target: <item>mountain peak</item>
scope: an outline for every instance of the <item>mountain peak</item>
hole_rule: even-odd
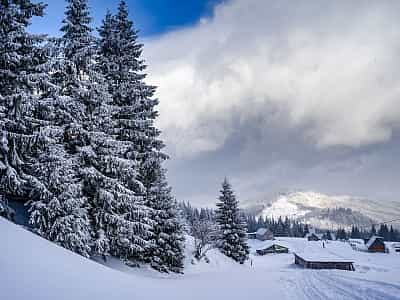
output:
[[[348,228],[354,225],[361,227],[371,226],[372,224],[400,218],[400,213],[398,210],[398,204],[388,201],[382,201],[378,202],[367,199],[345,195],[329,195],[313,191],[295,191],[280,193],[271,201],[266,200],[250,201],[246,202],[245,209],[259,216],[278,218],[279,216],[293,218],[320,228],[337,228],[339,227]]]

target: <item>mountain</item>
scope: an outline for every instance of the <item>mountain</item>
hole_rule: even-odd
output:
[[[395,202],[385,201],[375,201],[363,198],[348,196],[333,196],[310,191],[299,191],[295,192],[280,193],[277,197],[271,200],[266,200],[248,201],[244,202],[243,207],[246,211],[256,214],[257,216],[272,217],[276,218],[280,216],[299,220],[310,224],[316,227],[329,229],[341,227],[348,228],[352,225],[363,226],[371,226],[371,224],[392,220],[400,219],[400,204]],[[397,223],[391,223],[396,226],[400,226],[399,220]]]

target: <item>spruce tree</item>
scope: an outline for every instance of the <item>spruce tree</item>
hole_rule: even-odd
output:
[[[91,20],[86,0],[69,0],[65,15],[64,26],[60,29],[64,33],[59,42],[63,59],[60,72],[57,77],[63,89],[63,95],[72,98],[79,105],[81,114],[76,114],[79,118],[66,129],[66,149],[76,160],[76,173],[81,192],[85,200],[84,205],[88,213],[85,218],[89,220],[88,230],[92,233],[93,243],[93,254],[105,256],[111,254],[125,260],[139,260],[144,251],[146,226],[146,208],[142,205],[143,199],[132,190],[139,185],[135,177],[133,165],[127,156],[131,155],[129,148],[123,141],[117,141],[112,119],[116,109],[108,92],[108,87],[99,67],[99,58],[97,48],[97,41],[92,34]]]
[[[14,199],[26,197],[30,191],[29,180],[25,167],[35,138],[34,129],[30,121],[30,113],[35,100],[34,92],[40,80],[40,73],[39,68],[41,64],[39,43],[43,40],[40,36],[29,34],[26,30],[33,16],[43,16],[44,4],[34,4],[29,1],[15,1],[7,0],[0,2],[0,118],[0,191],[5,198]]]
[[[156,268],[161,270],[181,271],[183,252],[181,245],[182,237],[177,221],[178,215],[165,178],[162,162],[168,157],[160,150],[165,146],[159,138],[160,131],[154,126],[154,121],[158,114],[154,108],[159,103],[154,97],[155,87],[147,85],[144,81],[146,75],[144,71],[146,67],[141,57],[143,45],[137,42],[137,33],[128,17],[128,12],[126,2],[121,0],[116,17],[108,12],[99,31],[100,37],[99,67],[108,84],[108,90],[112,97],[113,114],[112,119],[112,124],[117,142],[123,150],[115,154],[125,166],[115,174],[119,181],[135,195],[137,207],[128,208],[129,213],[137,217],[137,237],[141,237],[137,259],[148,261]],[[144,201],[145,207],[140,207],[141,197]],[[166,257],[160,258],[160,252]],[[159,238],[163,236],[165,241]]]
[[[49,48],[44,46],[44,36],[33,35],[26,32],[26,28],[30,23],[30,19],[34,16],[43,16],[44,4],[34,4],[29,1],[0,1],[0,30],[1,34],[0,67],[2,73],[0,86],[0,104],[1,142],[0,185],[3,193],[7,199],[32,202],[31,213],[31,221],[36,231],[47,238],[55,240],[81,254],[87,254],[88,247],[84,243],[80,243],[72,236],[56,234],[54,223],[59,207],[53,193],[49,188],[50,180],[57,181],[51,174],[46,173],[48,165],[42,164],[49,157],[59,157],[54,152],[48,153],[48,149],[54,149],[54,136],[58,129],[52,125],[50,113],[54,113],[54,96],[57,90],[56,86],[51,83],[49,76]],[[70,227],[78,227],[78,223],[71,219],[69,223]]]
[[[109,155],[102,157],[102,162],[98,169],[108,178],[113,178],[120,184],[115,191],[103,189],[102,196],[97,198],[95,217],[97,230],[104,231],[105,235],[110,241],[112,254],[125,260],[144,261],[147,249],[149,245],[151,221],[149,217],[149,208],[144,205],[144,197],[145,193],[143,185],[138,179],[139,158],[137,136],[141,134],[135,126],[142,121],[139,115],[141,108],[135,95],[141,93],[137,89],[136,75],[132,72],[137,71],[137,58],[135,42],[137,34],[129,27],[122,27],[121,20],[131,26],[126,14],[118,19],[108,12],[99,31],[100,37],[98,59],[99,70],[107,81],[107,87],[111,97],[110,110],[111,118],[110,129],[115,138],[112,146],[116,149],[109,149]]]
[[[241,216],[237,201],[231,186],[226,177],[222,184],[222,188],[217,205],[216,218],[217,223],[219,226],[218,242],[217,243],[219,248],[222,253],[238,262],[243,263],[248,259],[249,252],[249,248],[247,244],[246,231],[246,225]]]
[[[182,273],[183,270],[184,248],[183,225],[179,222],[178,214],[179,214],[176,202],[171,195],[171,188],[168,186],[165,175],[165,171],[161,166],[161,162],[155,161],[151,169],[152,171],[147,173],[148,177],[144,178],[144,185],[146,189],[146,205],[151,208],[150,218],[154,222],[151,231],[151,242],[148,249],[147,259],[151,266],[157,270],[164,272],[173,271],[171,272]]]
[[[44,197],[40,197],[32,204],[30,222],[38,233],[68,249],[87,257],[91,255],[92,232],[89,215],[91,206],[88,197],[84,194],[85,178],[85,170],[90,169],[88,162],[93,152],[91,148],[91,132],[95,131],[95,122],[98,118],[93,117],[100,109],[104,96],[103,90],[94,70],[95,39],[91,34],[89,11],[86,0],[68,0],[62,27],[62,37],[54,41],[50,66],[51,81],[55,89],[48,91],[47,98],[41,99],[40,107],[36,112],[45,122],[42,127],[42,131],[38,162],[32,165],[32,170],[44,182],[46,193]]]
[[[51,86],[47,72],[48,51],[43,45],[46,37],[28,33],[27,29],[33,16],[43,16],[45,6],[41,3],[35,4],[28,0],[15,1],[5,0],[0,2],[0,134],[0,198],[4,198],[5,204],[8,200],[28,202],[34,199],[41,199],[48,194],[43,184],[30,167],[38,161],[37,153],[42,134],[43,120],[34,112],[38,111],[40,100],[48,95],[43,94],[43,89],[47,89]]]

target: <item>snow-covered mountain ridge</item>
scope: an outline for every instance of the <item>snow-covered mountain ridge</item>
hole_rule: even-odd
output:
[[[279,216],[286,217],[303,221],[320,228],[326,228],[349,227],[353,224],[359,226],[369,226],[374,223],[397,219],[400,219],[400,204],[388,201],[373,201],[368,199],[349,196],[333,196],[310,191],[299,191],[279,194],[275,199],[271,200],[248,201],[244,203],[243,207],[247,210],[259,216],[279,218]],[[399,226],[399,222],[392,224]]]

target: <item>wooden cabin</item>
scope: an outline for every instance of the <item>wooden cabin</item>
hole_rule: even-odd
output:
[[[399,252],[400,254],[400,243],[394,243],[392,246],[395,252]]]
[[[247,233],[247,238],[250,239],[256,239],[256,232],[250,232],[252,233]]]
[[[366,247],[369,252],[381,252],[385,253],[386,252],[386,248],[383,237],[376,236],[372,236],[368,241],[366,244]]]
[[[355,270],[354,266],[352,261],[345,260],[334,257],[308,257],[301,254],[295,254],[295,264],[299,265],[305,268],[314,269],[335,269],[353,271]]]
[[[318,234],[314,233],[308,233],[307,235],[306,233],[305,239],[306,237],[308,241],[317,241],[321,240],[322,236]]]
[[[273,234],[269,229],[265,228],[259,228],[256,232],[256,239],[261,240],[259,241],[272,240],[274,239],[274,235]]]
[[[275,244],[273,244],[265,248],[261,249],[257,249],[256,252],[259,255],[271,254],[276,253],[288,253],[289,251],[289,249],[288,248],[281,245]]]

